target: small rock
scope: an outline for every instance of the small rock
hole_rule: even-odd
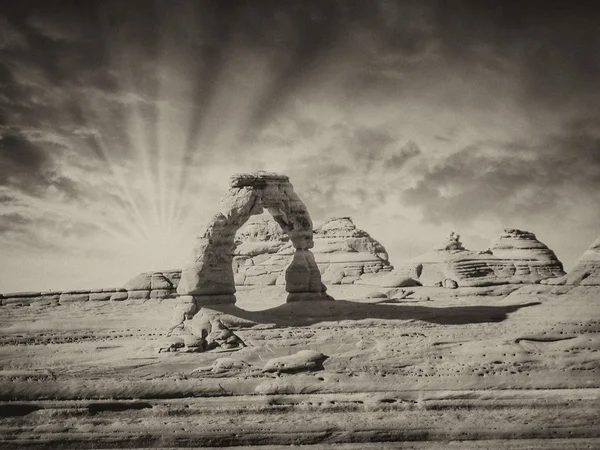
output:
[[[176,351],[181,348],[185,347],[184,338],[180,336],[170,336],[172,337],[167,337],[159,347],[158,350],[159,353],[164,352],[171,352]]]
[[[457,289],[458,287],[458,283],[452,279],[446,278],[443,283],[443,285],[445,288],[452,289]]]
[[[295,372],[304,371],[323,370],[323,363],[328,357],[322,353],[311,350],[302,350],[295,354],[272,359],[268,361],[263,369],[263,372]]]
[[[222,373],[234,370],[242,370],[246,368],[250,367],[250,365],[244,361],[238,359],[225,357],[223,358],[219,358],[215,360],[211,369],[213,373]]]

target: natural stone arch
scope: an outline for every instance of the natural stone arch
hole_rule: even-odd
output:
[[[198,235],[192,254],[192,260],[183,270],[177,291],[179,298],[173,320],[175,326],[194,315],[198,308],[204,305],[219,304],[234,304],[236,292],[232,265],[235,246],[235,233],[251,216],[263,213],[266,209],[289,237],[295,249],[294,256],[285,273],[287,302],[321,299],[332,299],[325,293],[326,288],[321,280],[321,276],[313,255],[310,250],[313,246],[313,225],[309,214],[304,204],[295,192],[287,176],[271,173],[259,172],[254,174],[243,174],[232,177],[230,181],[230,188],[221,201],[221,211],[210,220],[204,231]]]

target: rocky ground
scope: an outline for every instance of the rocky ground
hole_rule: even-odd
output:
[[[364,286],[333,286],[328,291],[337,301],[284,304],[285,292],[278,286],[239,289],[237,306],[213,309],[212,313],[226,318],[245,345],[237,349],[197,353],[163,352],[174,299],[156,299],[0,307],[0,448],[105,448],[267,445],[266,449],[291,444],[333,448],[600,448],[600,287],[513,285],[484,288],[410,288],[414,293]]]

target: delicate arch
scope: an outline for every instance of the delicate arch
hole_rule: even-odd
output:
[[[235,287],[232,262],[235,245],[234,239],[236,231],[253,215],[260,214],[266,209],[290,238],[295,249],[294,257],[286,271],[286,289],[289,294],[287,301],[322,299],[330,298],[325,293],[326,289],[321,280],[321,276],[313,255],[310,250],[313,246],[313,225],[309,214],[304,204],[294,191],[288,177],[283,175],[263,172],[253,174],[243,174],[232,177],[229,190],[221,201],[221,211],[212,218],[204,230],[198,237],[192,253],[192,261],[183,269],[181,279],[177,291],[181,299],[180,304],[197,305],[235,303]]]

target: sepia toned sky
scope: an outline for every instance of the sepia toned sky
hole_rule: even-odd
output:
[[[600,232],[600,9],[590,1],[341,1],[41,0],[0,0],[0,292],[118,286],[140,271],[182,267],[201,225],[214,213],[233,173],[262,169],[287,174],[317,224],[331,216],[350,216],[389,250],[392,263],[415,258],[456,230],[467,248],[484,250],[505,226],[532,230],[569,268]]]

